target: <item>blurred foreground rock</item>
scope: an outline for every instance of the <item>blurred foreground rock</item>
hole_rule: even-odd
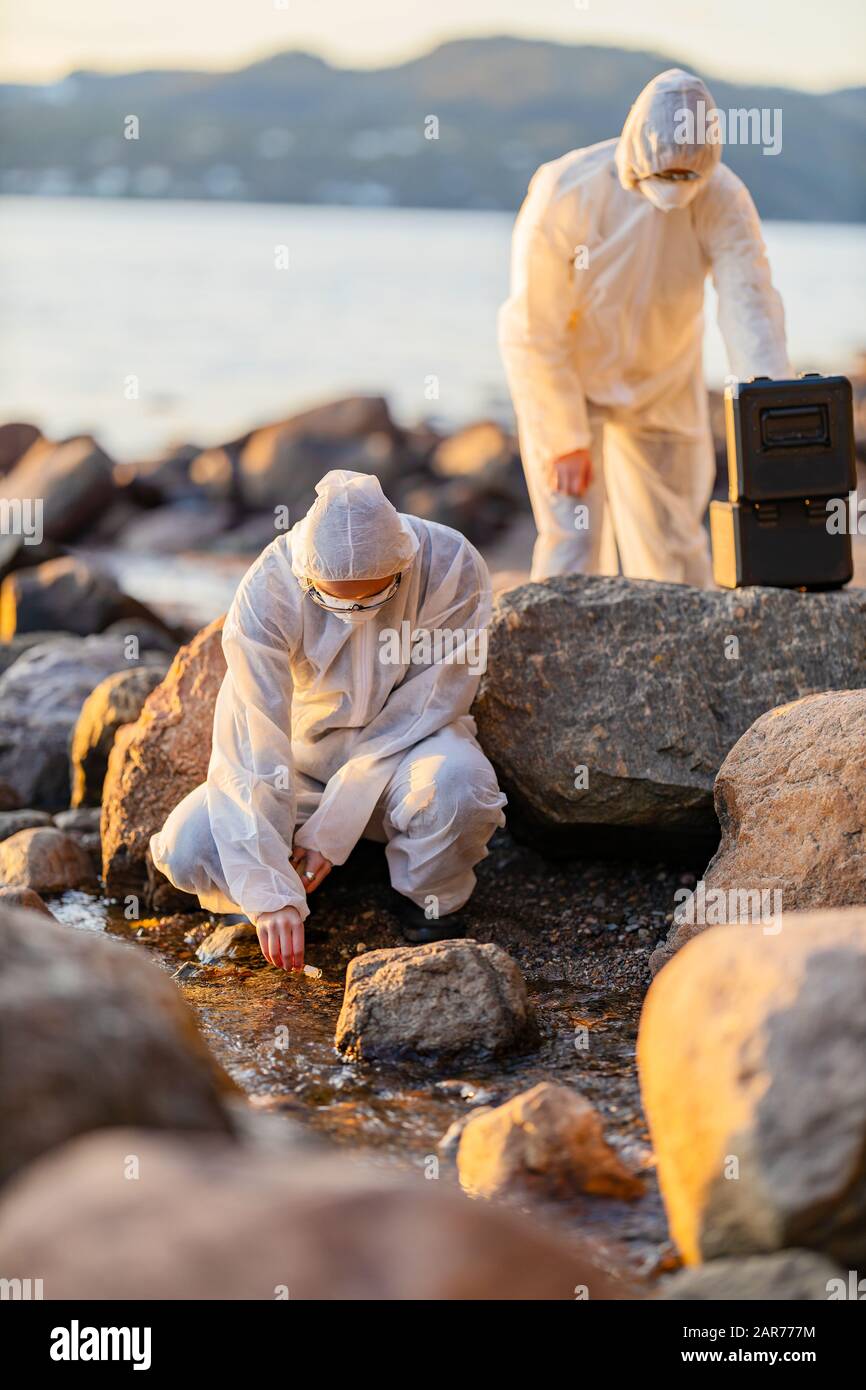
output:
[[[643,1007],[638,1042],[638,1061],[643,1102],[657,1158],[659,1180],[673,1236],[688,1263],[797,1246],[824,1253],[848,1268],[866,1262],[866,919],[866,909],[786,914],[776,935],[767,935],[758,926],[717,926],[688,943],[654,980]]]
[[[54,827],[38,827],[20,831],[0,843],[0,883],[10,888],[31,889],[41,893],[55,893],[71,889],[97,886],[95,864],[77,840]]]
[[[0,913],[4,909],[19,908],[49,916],[53,919],[53,915],[38,893],[30,888],[0,887]]]
[[[86,638],[62,635],[28,649],[0,677],[0,781],[13,788],[22,806],[53,811],[69,807],[69,741],[85,699],[102,680],[115,672],[142,664],[142,658],[129,659],[123,636],[104,634]]]
[[[31,1167],[0,1202],[0,1264],[6,1277],[26,1277],[25,1271],[39,1269],[46,1299],[141,1300],[324,1300],[411,1301],[575,1299],[575,1287],[584,1287],[592,1300],[622,1297],[628,1289],[615,1283],[589,1259],[513,1214],[472,1203],[438,1184],[361,1163],[329,1151],[271,1156],[215,1141],[186,1140],[125,1128],[80,1139]],[[124,1180],[134,1162],[136,1181]]]
[[[73,733],[70,755],[71,765],[71,808],[100,805],[109,756],[119,727],[137,721],[147,697],[165,676],[169,664],[167,657],[158,663],[118,672],[102,681],[90,694],[83,705]]]
[[[866,591],[803,595],[773,588],[711,593],[686,586],[625,579],[575,576],[517,588],[502,597],[490,632],[488,669],[473,709],[482,746],[494,764],[509,799],[509,820],[548,849],[615,849],[646,854],[671,851],[672,844],[715,847],[718,832],[712,797],[713,780],[732,745],[763,712],[791,700],[825,689],[857,689],[866,686]]]
[[[784,911],[866,905],[866,690],[817,694],[764,713],[738,741],[723,762],[715,783],[715,807],[722,830],[721,845],[704,873],[705,895],[723,893],[736,922],[760,921],[767,908],[778,902]],[[675,922],[664,945],[652,954],[651,965],[654,973],[703,927],[699,922]]]
[[[482,1058],[498,1054],[527,1041],[532,1036],[533,1021],[522,974],[512,959],[496,945],[456,939],[419,946],[370,951],[350,961],[346,976],[346,990],[336,1032],[336,1046],[344,1055],[367,1061],[412,1058],[434,1061],[464,1057]]]
[[[793,1249],[771,1255],[716,1259],[705,1265],[680,1271],[664,1282],[655,1297],[663,1301],[826,1301],[841,1292],[847,1281],[846,1273],[829,1259],[810,1251]]]
[[[136,723],[122,726],[115,738],[104,783],[102,826],[103,872],[107,894],[118,897],[142,891],[146,883],[148,842],[180,800],[205,779],[210,755],[214,704],[226,669],[221,644],[222,618],[208,626],[178,652],[164,681],[149,695]]]
[[[9,909],[0,902],[0,1183],[58,1144],[89,1130],[119,1125],[231,1133],[233,1128],[224,1101],[235,1089],[208,1052],[180,995],[158,966],[137,949],[90,933],[51,923],[42,915]],[[120,1190],[129,1187],[119,1166],[114,1175]]]
[[[601,1119],[592,1104],[572,1088],[545,1082],[495,1108],[470,1116],[462,1129],[456,1158],[461,1186],[472,1195],[490,1197],[522,1189],[549,1196],[569,1196],[579,1192],[628,1200],[642,1196],[645,1186],[626,1166],[605,1140]]]

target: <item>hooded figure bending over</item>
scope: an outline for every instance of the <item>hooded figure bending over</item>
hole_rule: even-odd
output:
[[[568,573],[622,573],[628,577],[711,585],[711,564],[703,519],[714,479],[713,451],[702,367],[704,280],[711,274],[718,296],[718,317],[732,373],[739,378],[790,376],[781,299],[774,289],[756,208],[742,181],[722,163],[715,129],[705,121],[714,101],[701,80],[675,68],[650,81],[632,107],[620,137],[569,153],[537,170],[514,229],[510,297],[500,310],[500,343],[518,423],[521,448],[538,534],[532,565],[533,581]]]
[[[444,526],[397,513],[372,476],[335,470],[318,483],[316,501],[304,519],[270,545],[247,572],[228,613],[222,639],[228,669],[217,700],[207,781],[182,800],[150,843],[154,864],[178,888],[197,895],[207,911],[245,914],[255,923],[263,954],[276,967],[302,969],[308,896],[363,837],[383,841],[403,933],[409,941],[437,940],[461,934],[459,912],[475,886],[474,866],[484,857],[505,803],[492,768],[476,741],[470,709],[479,683],[491,606],[490,578],[482,558],[461,535]]]

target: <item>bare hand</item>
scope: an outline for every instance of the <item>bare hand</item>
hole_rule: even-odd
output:
[[[571,496],[581,497],[592,481],[593,471],[591,456],[589,449],[578,449],[555,460],[551,466],[552,482],[555,491]]]
[[[257,935],[264,958],[273,966],[285,970],[304,971],[304,926],[297,909],[285,907],[277,911],[259,914],[256,924]]]
[[[299,874],[307,894],[313,892],[321,883],[333,867],[332,863],[317,851],[300,846],[295,846],[291,860],[292,865]]]

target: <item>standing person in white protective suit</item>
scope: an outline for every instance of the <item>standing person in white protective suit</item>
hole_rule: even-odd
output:
[[[316,501],[305,518],[267,548],[244,577],[228,614],[222,640],[228,669],[217,700],[207,781],[183,800],[150,843],[154,863],[178,888],[196,894],[206,910],[244,913],[255,923],[263,954],[276,967],[302,969],[307,898],[364,836],[386,842],[385,851],[404,937],[414,942],[454,937],[463,930],[458,914],[476,884],[473,868],[484,856],[505,802],[492,768],[476,741],[471,708],[483,666],[492,596],[487,568],[476,551],[457,531],[395,511],[373,476],[335,470],[318,483]],[[422,635],[441,633],[438,644]]]
[[[522,454],[538,533],[531,572],[534,581],[565,573],[613,573],[706,586],[712,582],[709,549],[702,522],[714,481],[713,452],[702,366],[703,305],[706,276],[711,273],[718,296],[718,317],[734,376],[789,377],[782,302],[773,286],[757,213],[745,185],[721,161],[714,127],[703,128],[714,101],[700,79],[674,68],[650,81],[632,107],[619,138],[569,153],[537,170],[516,224],[513,243],[511,295],[500,311],[500,342],[518,422]]]

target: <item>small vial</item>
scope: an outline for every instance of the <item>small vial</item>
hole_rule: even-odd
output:
[[[320,979],[323,973],[321,969],[312,965],[305,964],[303,971],[304,975],[313,979]]]

